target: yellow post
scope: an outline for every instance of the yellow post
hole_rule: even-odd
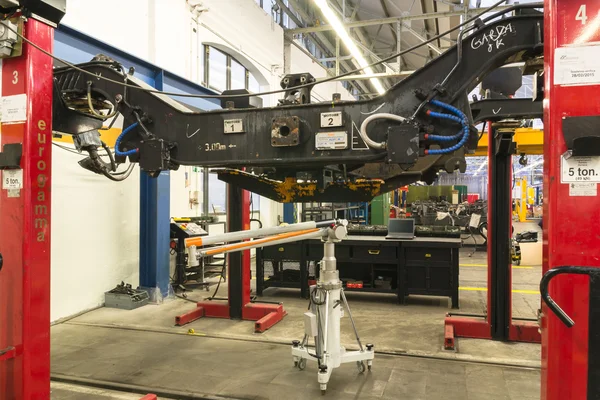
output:
[[[526,178],[521,178],[520,183],[521,191],[520,202],[518,211],[519,219],[520,222],[525,222],[527,219],[527,182]]]

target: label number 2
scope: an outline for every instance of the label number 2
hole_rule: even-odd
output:
[[[17,84],[19,80],[18,73],[19,72],[15,70],[14,72],[13,70],[13,77],[12,82],[13,84]]]
[[[588,18],[587,16],[586,9],[586,5],[584,4],[582,4],[579,8],[575,18],[576,21],[581,21],[581,24],[584,25],[586,24]]]
[[[329,117],[331,118],[328,118],[328,125],[331,126],[333,125],[333,118]]]

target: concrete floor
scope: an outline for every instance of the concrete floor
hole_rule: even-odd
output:
[[[150,392],[178,391],[176,398],[188,398],[185,394],[194,393],[239,399],[309,399],[322,397],[316,379],[317,369],[315,364],[309,363],[305,371],[300,371],[293,367],[289,346],[236,340],[77,325],[67,323],[52,327],[52,371],[55,376],[97,383],[113,383],[143,387]],[[430,399],[458,400],[493,399],[508,399],[531,400],[539,398],[539,370],[507,367],[399,356],[377,355],[371,371],[360,375],[353,363],[334,370],[325,399],[403,399],[407,400]],[[84,393],[72,393],[54,389],[51,399],[128,399],[134,397],[93,397]]]
[[[173,325],[175,316],[193,309],[195,305],[179,298],[160,305],[150,305],[131,311],[103,308],[95,310],[52,328],[52,372],[68,378],[89,379],[135,385],[139,388],[175,389],[231,398],[288,399],[308,399],[319,394],[314,364],[302,372],[293,368],[289,354],[289,342],[303,335],[303,315],[308,302],[300,298],[298,290],[269,289],[261,300],[282,301],[289,315],[264,334],[254,334],[252,322],[211,319],[201,319],[181,328]],[[539,399],[540,346],[536,344],[494,342],[485,340],[459,339],[456,353],[443,350],[443,318],[449,309],[449,299],[411,295],[407,306],[398,305],[396,296],[358,293],[346,293],[362,339],[375,344],[378,354],[371,374],[358,375],[354,365],[346,365],[334,372],[327,398],[478,399]],[[460,313],[483,313],[486,305],[486,254],[478,251],[469,258],[470,248],[461,249],[460,286]],[[539,302],[538,286],[542,266],[523,265],[513,270],[513,316],[535,318]],[[342,342],[349,348],[356,347],[349,320],[345,317],[342,321]],[[209,293],[198,290],[189,293],[189,299],[202,300]],[[53,399],[76,399],[80,397],[67,397],[55,392]],[[228,286],[222,285],[218,295],[226,296]],[[194,329],[194,335],[188,334],[188,329]]]
[[[72,384],[55,381],[51,383],[51,399],[72,400],[139,400],[141,396],[137,394],[99,388],[81,385]],[[161,400],[165,400],[165,398],[161,396]]]

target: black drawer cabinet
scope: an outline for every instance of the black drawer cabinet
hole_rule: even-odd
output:
[[[399,302],[405,303],[408,295],[427,295],[452,297],[452,308],[458,308],[458,270],[460,239],[416,238],[412,240],[393,241],[378,237],[363,237],[359,239],[351,236],[335,244],[335,255],[342,280],[352,280],[363,281],[363,289],[346,289],[350,291],[397,293]],[[323,242],[311,239],[299,242],[261,248],[257,249],[256,267],[257,295],[262,295],[263,290],[269,287],[300,287],[302,297],[308,297],[309,263],[320,261],[323,257]],[[265,277],[265,261],[271,263],[280,271],[285,270],[289,261],[296,261],[300,264],[299,281],[292,281],[288,279],[277,279],[277,276]],[[315,272],[318,276],[318,267]]]
[[[392,246],[388,245],[355,245],[351,249],[352,260],[360,260],[366,262],[377,262],[379,263],[387,261],[393,263],[397,263],[399,246],[395,245]]]
[[[268,260],[299,260],[301,256],[302,252],[302,246],[298,243],[289,243],[281,245],[264,247],[262,253],[263,259]]]
[[[300,288],[302,297],[308,297],[308,288],[307,286],[308,274],[305,263],[306,244],[304,240],[296,242],[273,246],[269,246],[256,249],[256,291],[259,296],[263,294],[264,289],[271,287]],[[265,276],[265,263],[270,263],[273,268],[273,276]],[[299,266],[291,268],[290,264],[295,264]]]
[[[308,240],[306,246],[306,250],[307,254],[306,256],[307,260],[314,261],[319,261],[323,258],[324,254],[324,244],[319,242],[315,240]],[[346,261],[351,259],[350,250],[351,252],[351,247],[342,241],[342,242],[336,244],[334,248],[335,248],[335,256],[338,261]]]
[[[405,243],[401,250],[404,254],[402,258],[403,264],[403,273],[401,278],[404,282],[399,286],[403,288],[402,302],[405,302],[407,296],[411,294],[447,296],[452,298],[452,308],[459,308],[458,293],[458,248],[442,247],[430,248],[432,247],[411,246],[411,243]]]

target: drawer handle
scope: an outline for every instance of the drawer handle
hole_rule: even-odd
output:
[[[368,253],[371,255],[378,255],[380,254],[380,250],[368,250]]]

